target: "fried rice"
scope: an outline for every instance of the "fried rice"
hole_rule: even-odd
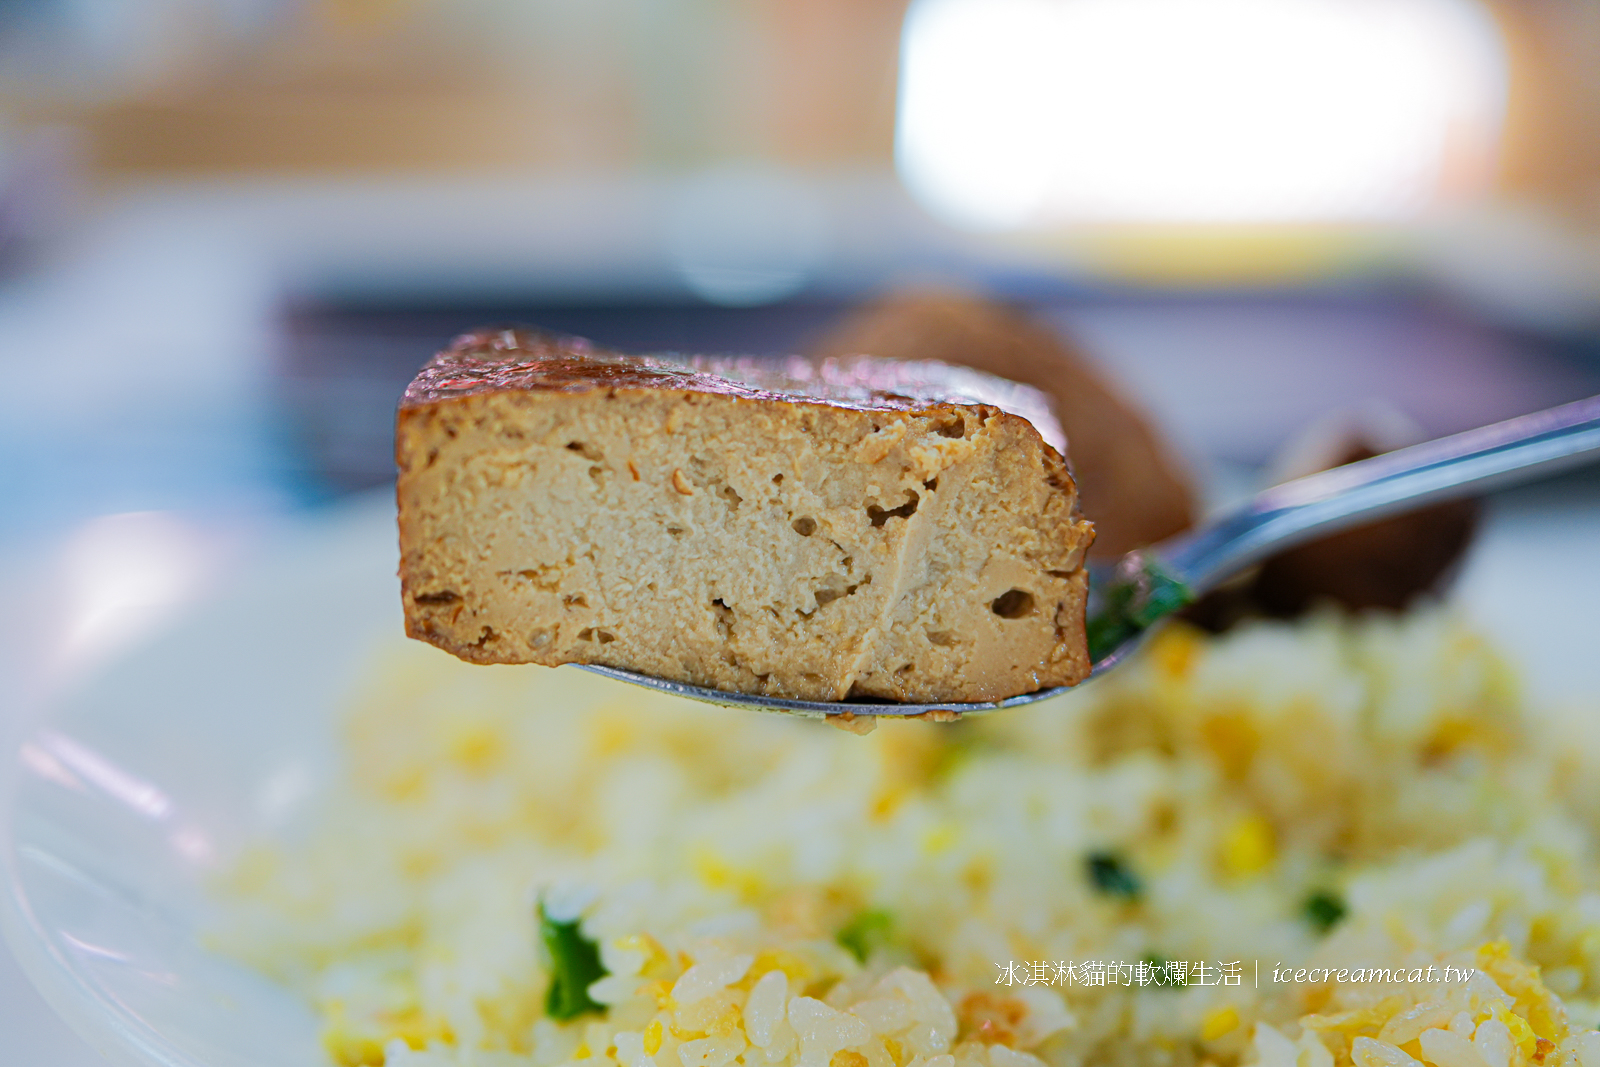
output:
[[[1251,626],[1219,639],[1172,627],[1137,661],[1060,699],[961,723],[886,722],[865,738],[809,721],[692,705],[565,669],[468,667],[423,646],[398,642],[378,653],[345,723],[347,769],[306,835],[254,846],[216,889],[226,915],[211,937],[217,947],[279,978],[315,1004],[333,1062],[411,1067],[1078,1067],[1084,1065],[1323,1067],[1600,1067],[1600,868],[1596,862],[1595,748],[1524,710],[1512,672],[1472,630],[1445,611]]]

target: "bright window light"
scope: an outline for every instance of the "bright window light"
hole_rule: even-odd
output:
[[[1399,219],[1483,192],[1492,177],[1506,90],[1506,60],[1498,29],[1476,0],[912,0],[903,29],[897,144],[897,167],[911,193],[934,213],[959,226],[998,229],[1086,222],[1238,224]]]

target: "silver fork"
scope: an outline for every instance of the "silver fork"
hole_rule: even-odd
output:
[[[1600,400],[1598,396],[1413,446],[1274,486],[1201,527],[1157,545],[1128,553],[1110,568],[1091,570],[1091,594],[1087,623],[1093,676],[1124,662],[1158,624],[1238,572],[1280,550],[1326,534],[1431,503],[1476,494],[1496,486],[1520,483],[1583,463],[1600,454]],[[612,667],[585,664],[584,669],[622,681],[709,703],[810,716],[918,716],[945,718],[1030,704],[1068,691],[1057,686],[995,702],[910,704],[860,701],[820,702],[729,692],[660,679]]]

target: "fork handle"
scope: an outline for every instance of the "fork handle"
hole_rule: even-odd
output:
[[[1156,547],[1155,554],[1196,594],[1205,592],[1238,571],[1278,551],[1325,534],[1438,501],[1473,495],[1495,486],[1518,483],[1586,462],[1600,454],[1600,395],[1399,450],[1274,486],[1192,533],[1173,538]]]

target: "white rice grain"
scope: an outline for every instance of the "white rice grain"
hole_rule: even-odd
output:
[[[1439,1067],[1487,1067],[1485,1060],[1471,1041],[1448,1029],[1428,1029],[1419,1036],[1423,1060]]]
[[[748,1045],[741,1034],[715,1036],[687,1041],[678,1046],[677,1053],[682,1067],[725,1067],[740,1055]]]
[[[913,1022],[909,1003],[902,997],[879,997],[858,1002],[849,1008],[850,1013],[865,1022],[873,1034],[890,1034],[903,1030]]]
[[[641,1033],[629,1031],[622,1031],[615,1034],[613,1038],[617,1060],[624,1067],[656,1067],[656,1060],[644,1051],[644,1039]]]
[[[762,976],[750,991],[743,1013],[745,1031],[751,1043],[765,1050],[772,1042],[774,1033],[778,1025],[784,1021],[788,987],[787,975],[781,970],[775,969]]]
[[[925,973],[902,967],[889,973],[880,983],[881,988],[898,990],[907,997],[913,1017],[928,1028],[926,1044],[930,1051],[923,1054],[944,1053],[958,1032],[958,1023],[949,1003]]]
[[[1589,1031],[1576,1034],[1569,1038],[1567,1042],[1576,1061],[1583,1067],[1600,1067],[1600,1032]]]
[[[1453,1013],[1449,1006],[1430,1001],[1425,1001],[1404,1010],[1392,1017],[1380,1030],[1377,1036],[1379,1040],[1398,1046],[1415,1039],[1425,1030],[1447,1024]]]
[[[1296,1045],[1297,1050],[1296,1067],[1334,1067],[1334,1057],[1316,1033],[1308,1030],[1302,1034]]]
[[[1496,1019],[1490,1018],[1479,1024],[1473,1037],[1472,1043],[1488,1067],[1509,1067],[1513,1055],[1514,1047],[1508,1026]]]
[[[1365,1037],[1356,1037],[1352,1044],[1352,1059],[1357,1067],[1420,1067],[1418,1061],[1402,1050],[1388,1043]]]
[[[713,959],[697,963],[686,970],[673,986],[671,992],[673,999],[680,1004],[691,1004],[738,981],[749,970],[754,960],[753,955],[743,954],[737,956]]]
[[[991,1067],[1046,1067],[1044,1061],[1031,1054],[1015,1050],[1001,1044],[988,1045],[989,1060]]]
[[[1266,1023],[1257,1023],[1253,1037],[1253,1043],[1260,1067],[1297,1067],[1299,1051],[1293,1043],[1274,1027]]]
[[[834,1009],[814,998],[799,996],[789,1000],[787,1016],[800,1041],[801,1050],[800,1067],[825,1067],[835,1052],[866,1041],[872,1036],[866,1023],[852,1015]]]

